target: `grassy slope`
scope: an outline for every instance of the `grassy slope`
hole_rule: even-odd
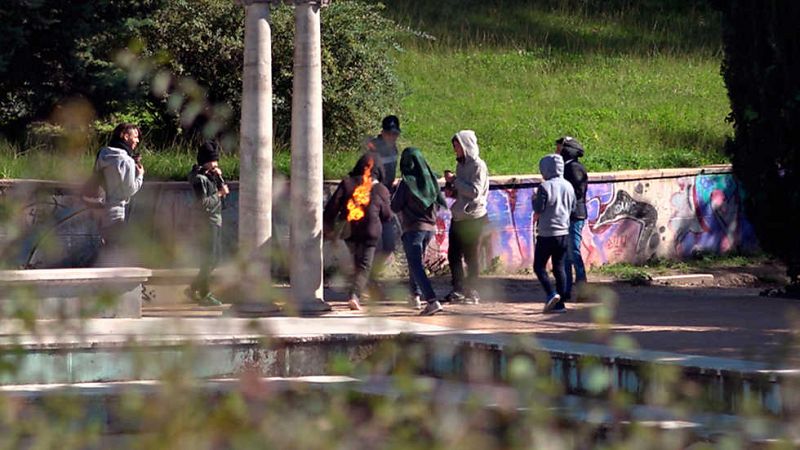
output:
[[[552,150],[554,138],[567,133],[579,138],[587,148],[586,164],[591,171],[690,166],[727,161],[719,151],[731,127],[723,121],[729,110],[725,90],[719,73],[720,43],[717,16],[700,6],[702,0],[607,0],[599,3],[580,0],[439,0],[434,2],[392,0],[384,13],[418,34],[403,41],[403,51],[396,52],[397,69],[405,91],[400,113],[404,132],[399,145],[421,147],[437,171],[454,166],[449,139],[460,128],[475,129],[491,174],[534,173],[539,158]],[[28,151],[28,157],[12,158],[12,149],[3,150],[0,142],[0,177],[64,178],[91,165],[92,153],[65,169],[52,152]],[[184,179],[194,157],[190,150],[175,148],[144,155],[149,179]],[[357,158],[354,152],[326,153],[325,177],[338,178],[347,172]],[[274,153],[275,168],[288,174],[291,155],[286,150]],[[231,179],[239,172],[236,157],[224,157],[222,163]]]
[[[731,127],[724,120],[729,110],[725,89],[719,71],[719,33],[716,15],[690,1],[623,1],[589,2],[576,1],[470,0],[427,2],[400,0],[388,2],[387,12],[399,22],[436,38],[409,40],[398,58],[398,68],[408,94],[402,102],[403,143],[422,147],[438,170],[452,165],[449,137],[459,128],[475,128],[492,174],[536,173],[538,158],[552,151],[553,140],[564,133],[580,138],[587,148],[586,166],[592,171],[689,166],[726,162],[720,151]]]

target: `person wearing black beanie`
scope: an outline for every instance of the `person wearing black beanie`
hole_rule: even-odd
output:
[[[222,172],[219,166],[220,151],[219,144],[214,141],[206,141],[199,146],[197,154],[197,164],[193,166],[188,176],[188,180],[194,193],[198,215],[202,217],[201,238],[198,245],[202,250],[203,257],[199,273],[186,292],[189,298],[203,306],[221,306],[222,302],[210,293],[210,277],[219,260],[222,243],[222,201],[229,193],[229,189],[222,177]]]

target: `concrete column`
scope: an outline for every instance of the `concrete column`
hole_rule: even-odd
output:
[[[243,304],[266,300],[266,292],[271,286],[270,279],[269,246],[272,235],[272,204],[273,138],[271,58],[270,0],[240,0],[245,8],[245,33],[240,135],[239,239],[239,248],[242,259],[243,280],[241,292],[244,298],[239,299]]]
[[[330,306],[324,302],[323,293],[322,222],[323,198],[323,149],[320,11],[326,0],[291,0],[295,7],[295,38],[291,144],[291,170],[290,185],[291,197],[290,248],[290,278],[292,298],[299,312],[312,312],[329,310]]]

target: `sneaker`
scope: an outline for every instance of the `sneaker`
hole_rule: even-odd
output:
[[[187,287],[184,291],[185,296],[191,301],[197,303],[199,303],[202,299],[199,294],[198,290],[194,290],[191,286]]]
[[[476,305],[480,303],[480,297],[479,293],[475,290],[473,290],[464,298],[463,303],[465,304]]]
[[[543,309],[544,314],[545,313],[549,312],[555,308],[557,304],[559,304],[561,300],[561,298],[559,294],[555,294],[549,298],[546,303]]]
[[[435,300],[432,302],[428,302],[424,309],[421,311],[420,316],[431,316],[436,314],[444,309],[440,302]]]
[[[559,306],[561,307],[554,308],[548,311],[545,311],[545,313],[550,314],[563,314],[567,312],[568,311],[566,307],[563,304]]]
[[[461,293],[457,291],[453,290],[445,296],[442,302],[447,303],[459,303],[463,302],[466,297]]]
[[[210,307],[215,307],[222,306],[223,304],[220,300],[215,297],[210,293],[209,293],[201,299],[199,303],[201,306]]]
[[[409,298],[408,303],[409,306],[415,309],[422,309],[422,304],[421,299],[419,295],[414,295]]]
[[[358,311],[362,310],[358,297],[352,295],[348,302],[348,306],[350,310]]]

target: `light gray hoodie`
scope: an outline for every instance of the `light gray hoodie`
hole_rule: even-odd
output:
[[[487,202],[489,186],[487,165],[479,156],[479,149],[475,132],[471,130],[462,130],[455,135],[464,150],[465,156],[464,161],[457,164],[456,175],[453,185],[456,191],[456,199],[451,207],[452,219],[456,221],[481,218],[487,215]]]
[[[575,206],[576,199],[573,187],[563,176],[564,170],[564,164],[562,156],[557,154],[551,154],[542,158],[539,163],[539,170],[545,180],[537,190],[534,202],[534,212],[539,214],[539,219],[537,225],[537,234],[541,237],[565,236],[569,234],[570,216]]]
[[[135,162],[125,149],[110,147],[103,147],[99,152],[96,163],[96,170],[102,171],[103,179],[103,186],[105,193],[105,199],[104,203],[107,214],[106,218],[108,222],[104,225],[125,220],[125,207],[130,202],[130,198],[139,191],[143,183],[143,173],[137,171]]]

